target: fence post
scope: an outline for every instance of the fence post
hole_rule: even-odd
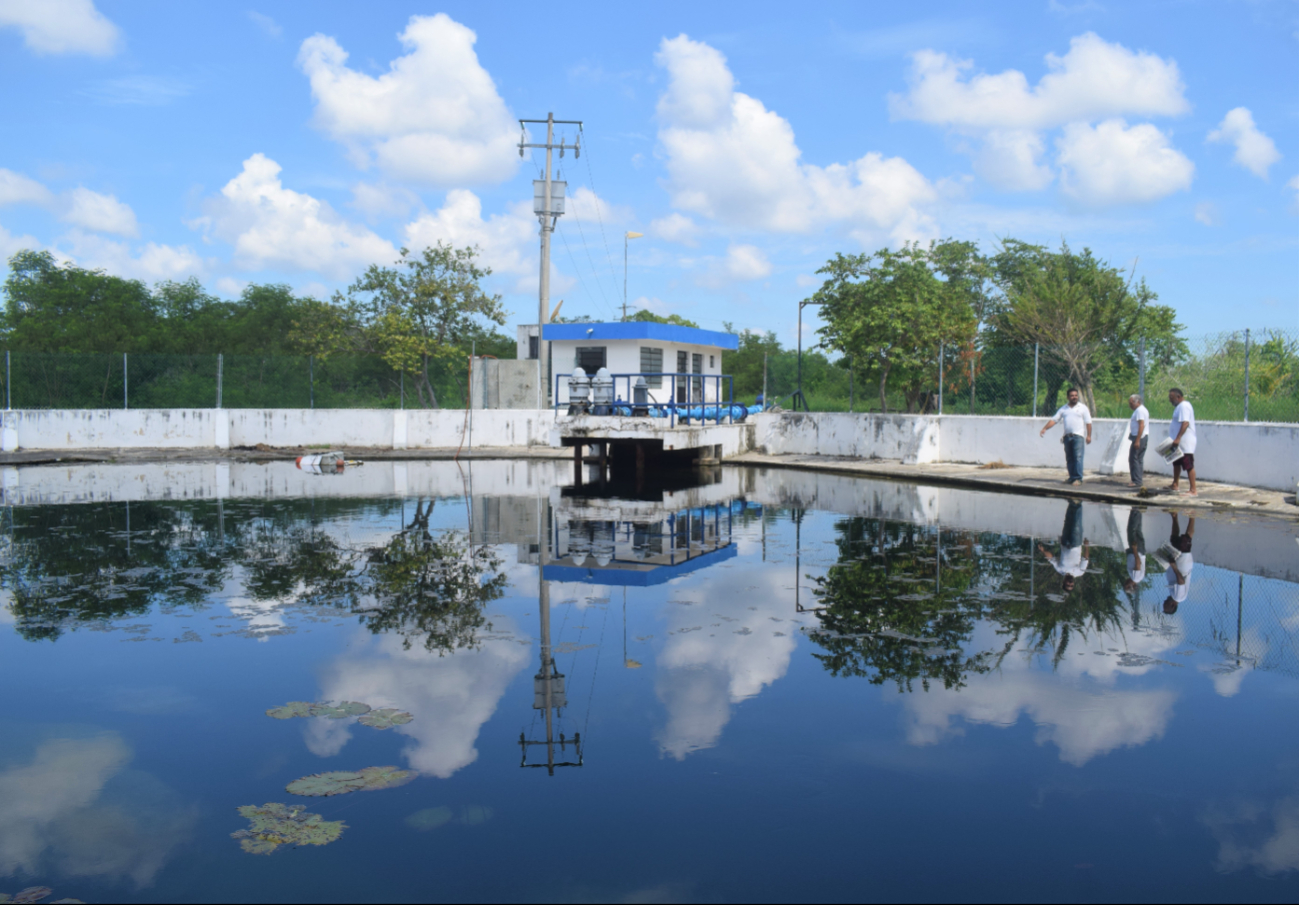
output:
[[[10,355],[10,351],[6,350],[5,356],[6,374],[6,410],[12,410],[11,387]]]
[[[854,383],[853,379],[854,375],[854,369],[853,365],[854,361],[850,356],[849,377],[850,405],[849,413],[854,413]]]
[[[1250,357],[1251,335],[1249,328],[1245,329],[1245,359],[1244,382],[1244,422],[1249,423],[1250,381]]]
[[[770,407],[768,397],[768,354],[764,352],[763,396],[762,399],[762,409],[764,412]]]
[[[128,370],[128,364],[127,353],[123,353],[123,367],[124,389],[124,410],[129,410],[129,393]]]
[[[399,371],[399,385],[400,409],[404,411],[404,371]]]
[[[1141,398],[1142,404],[1145,402],[1146,390],[1146,347],[1145,339],[1143,336],[1139,341],[1138,359],[1139,371],[1139,379],[1138,394]]]
[[[970,376],[970,415],[975,414],[975,350],[974,343],[971,341]]]
[[[314,410],[314,355],[309,355],[309,380],[310,408]]]
[[[939,355],[939,375],[938,398],[938,414],[943,415],[943,394],[944,370],[945,344],[940,342]]]
[[[223,354],[219,353],[218,356],[217,391],[216,396],[216,408],[221,410],[222,406],[223,376]]]
[[[1040,344],[1034,343],[1034,372],[1032,417],[1037,418],[1038,402],[1039,361]]]

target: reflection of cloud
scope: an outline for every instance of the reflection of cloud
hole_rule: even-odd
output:
[[[1238,870],[1247,867],[1254,867],[1266,873],[1276,873],[1299,869],[1299,797],[1292,796],[1279,800],[1270,811],[1270,827],[1266,807],[1252,803],[1239,803],[1231,807],[1211,809],[1202,819],[1219,842],[1218,869],[1224,871]]]
[[[396,707],[414,714],[415,720],[394,730],[414,740],[403,752],[411,768],[446,779],[478,758],[475,742],[481,727],[491,717],[508,685],[529,660],[531,645],[504,636],[514,632],[509,619],[494,619],[494,638],[483,641],[478,650],[463,649],[441,657],[418,646],[405,650],[399,634],[372,636],[363,631],[345,654],[332,663],[321,685],[324,699],[361,701],[376,707]],[[339,752],[347,742],[346,726],[341,731],[308,726],[308,747],[324,757]]]
[[[194,816],[177,805],[174,795],[153,778],[138,772],[122,772],[132,753],[116,733],[85,739],[56,739],[40,744],[30,764],[11,768],[0,774],[0,874],[29,873],[52,869],[74,876],[129,877],[140,887],[149,884],[177,844],[185,838]]]
[[[1037,742],[1056,744],[1062,760],[1078,766],[1122,746],[1139,746],[1164,735],[1177,695],[1171,690],[1129,691],[1088,687],[1112,685],[1117,673],[1138,674],[1157,665],[1148,656],[1168,646],[1169,638],[1134,633],[1123,640],[1103,633],[1088,640],[1083,664],[1067,658],[1056,672],[1041,671],[1020,660],[1008,656],[998,672],[971,676],[965,689],[931,689],[928,693],[902,695],[908,741],[915,745],[936,744],[946,736],[960,734],[962,730],[951,725],[952,718],[1004,727],[1013,725],[1025,714],[1038,726]],[[1089,651],[1125,646],[1129,657],[1097,656]]]
[[[758,587],[742,587],[714,580],[689,588],[673,586],[667,606],[669,637],[657,661],[656,691],[667,711],[667,722],[656,735],[661,751],[681,761],[692,750],[714,746],[730,716],[730,706],[754,695],[785,675],[795,643],[796,626],[788,620],[789,604],[774,593],[775,584],[764,577],[749,577]]]

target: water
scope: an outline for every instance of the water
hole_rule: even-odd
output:
[[[1294,523],[1198,517],[1177,613],[1166,615],[1167,574],[1152,561],[1140,586],[1125,588],[1129,538],[1151,552],[1172,539],[1170,514],[775,470],[718,469],[697,486],[573,497],[566,468],[552,462],[378,463],[337,475],[304,476],[285,464],[31,467],[4,479],[0,655],[0,893],[40,884],[84,901],[1089,900],[1299,900],[1299,656],[1299,550]],[[346,825],[333,842],[250,855],[232,835],[251,826],[236,808],[280,802]],[[324,797],[294,797],[284,787],[302,776],[380,766],[419,771],[405,786]],[[347,718],[270,719],[264,711],[291,702],[353,701],[410,713],[411,722],[381,731]],[[1086,538],[1087,567],[1070,592],[1037,545],[1060,560],[1061,534]]]

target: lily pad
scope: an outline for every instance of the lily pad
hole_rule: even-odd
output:
[[[337,840],[346,826],[342,821],[325,821],[321,815],[306,812],[300,808],[278,803],[268,803],[261,806],[248,805],[238,808],[238,813],[250,821],[250,828],[232,833],[232,838],[238,838],[244,851],[254,854],[269,854],[282,845],[325,845]]]
[[[307,717],[312,715],[311,711],[314,705],[307,702],[296,701],[266,711],[266,715],[276,719],[283,720],[299,717]]]
[[[334,771],[303,777],[289,784],[285,789],[291,794],[307,797],[327,797],[357,791],[373,791],[401,786],[409,782],[417,775],[416,771],[404,771],[392,766],[365,767],[359,771]]]
[[[10,901],[16,905],[29,905],[29,903],[36,903],[52,894],[52,888],[44,886],[35,886],[24,889],[15,895]]]
[[[373,710],[359,718],[358,722],[364,725],[381,730],[389,729],[395,726],[407,724],[413,720],[413,714],[389,708],[377,710]]]
[[[371,711],[370,705],[362,703],[345,701],[336,706],[325,703],[319,703],[311,705],[310,716],[326,717],[332,719],[341,719],[346,717],[363,715]]]

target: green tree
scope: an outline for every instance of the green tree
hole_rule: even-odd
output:
[[[296,326],[293,338],[314,354],[325,356],[347,351],[378,354],[393,368],[409,375],[423,405],[436,408],[439,404],[430,375],[430,366],[458,359],[474,337],[491,335],[484,325],[504,325],[506,316],[499,295],[487,295],[479,284],[492,270],[477,263],[477,247],[456,248],[441,242],[416,256],[403,247],[400,259],[391,267],[372,266],[341,295],[336,295],[333,304],[315,303],[306,307]]]
[[[947,241],[924,247],[911,243],[898,250],[882,249],[874,254],[838,255],[817,272],[829,276],[811,300],[821,304],[823,346],[850,357],[877,380],[881,411],[887,411],[889,381],[901,384],[909,413],[916,410],[918,401],[937,376],[937,358],[941,344],[953,345],[973,341],[978,321],[971,299],[982,291],[980,273],[983,266],[972,244]]]
[[[676,314],[666,315],[658,315],[643,309],[629,316],[626,320],[634,322],[644,322],[675,325],[699,329],[699,324]]]

